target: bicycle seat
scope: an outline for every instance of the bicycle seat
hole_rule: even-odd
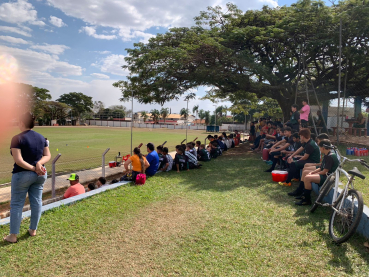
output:
[[[349,174],[356,176],[362,179],[365,179],[365,176],[356,168],[358,167],[354,167],[353,169],[348,171]]]

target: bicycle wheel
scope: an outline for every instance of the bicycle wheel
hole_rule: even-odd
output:
[[[348,240],[355,232],[360,222],[363,212],[363,199],[361,193],[353,189],[348,191],[347,195],[345,197],[341,197],[341,201],[336,201],[334,206],[337,210],[342,202],[342,208],[338,211],[333,210],[330,220],[329,227],[329,233],[333,240],[337,243],[342,243]]]
[[[319,194],[310,211],[312,213],[318,208],[319,204],[329,192],[333,186],[335,182],[335,178],[334,174],[331,174],[326,180],[322,186],[319,191]]]

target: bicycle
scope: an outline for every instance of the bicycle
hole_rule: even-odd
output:
[[[329,207],[333,210],[331,216],[329,224],[329,234],[334,241],[339,244],[348,240],[355,232],[360,222],[363,212],[363,199],[361,193],[354,188],[354,183],[355,177],[365,179],[365,176],[355,167],[347,172],[343,169],[343,165],[347,162],[358,162],[369,169],[369,166],[365,160],[359,159],[349,159],[341,155],[336,146],[329,147],[334,150],[341,159],[340,163],[336,171],[328,176],[326,180],[321,187],[319,191],[319,194],[310,211],[312,213],[316,210],[318,206]],[[344,187],[338,197],[338,187],[340,183],[340,172],[348,179]],[[330,191],[334,187],[332,203],[322,203],[323,199]]]

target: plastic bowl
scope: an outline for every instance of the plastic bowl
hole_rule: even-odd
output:
[[[284,182],[286,181],[288,176],[288,172],[286,171],[275,170],[273,171],[272,172],[272,178],[274,182]]]

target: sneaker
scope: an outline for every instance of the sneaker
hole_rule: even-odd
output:
[[[300,182],[300,180],[296,178],[294,178],[290,181],[293,182]]]
[[[279,182],[278,184],[282,186],[289,186],[287,187],[291,186],[291,181],[290,183],[284,182]]]
[[[271,161],[266,161],[266,164],[271,165],[274,163]]]
[[[301,206],[310,205],[312,204],[311,200],[307,199],[302,199],[301,201],[297,202],[295,202],[295,204]]]

